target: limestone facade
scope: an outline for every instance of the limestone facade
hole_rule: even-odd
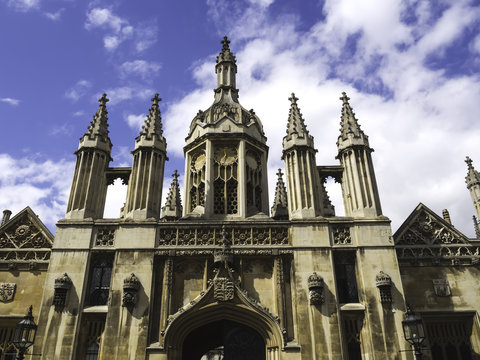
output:
[[[184,205],[176,171],[164,207],[160,207],[167,147],[163,134],[158,93],[154,97],[144,126],[135,141],[132,168],[109,168],[111,144],[108,134],[107,101],[105,94],[86,134],[81,138],[66,216],[57,223],[55,240],[29,208],[0,226],[0,281],[17,284],[16,297],[0,305],[0,322],[7,329],[10,313],[18,321],[30,304],[34,304],[34,317],[39,326],[33,352],[43,359],[146,359],[153,360],[208,359],[294,360],[327,359],[413,359],[410,345],[405,341],[402,328],[407,304],[425,320],[429,350],[424,352],[426,359],[475,359],[480,357],[479,322],[479,241],[465,236],[421,203],[393,236],[388,218],[382,213],[368,138],[358,124],[346,94],[342,94],[341,131],[337,144],[339,165],[316,166],[314,139],[308,131],[296,97],[292,93],[283,148],[285,183],[280,169],[270,218],[267,171],[268,148],[262,124],[255,112],[241,107],[236,86],[237,63],[225,37],[215,68],[217,79],[213,105],[197,113],[186,131]],[[127,201],[118,219],[102,218],[107,185],[118,177],[128,184]],[[330,176],[342,185],[346,216],[336,216],[323,183]],[[29,236],[41,234],[41,245],[19,233],[28,222]],[[477,175],[469,162],[469,179]],[[475,192],[476,183],[468,187]],[[440,331],[451,331],[450,337]]]

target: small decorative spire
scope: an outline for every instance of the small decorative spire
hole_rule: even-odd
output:
[[[153,102],[141,131],[140,130],[140,135],[147,139],[151,139],[155,135],[160,139],[163,133],[162,127],[162,123],[161,114],[159,107],[159,102],[162,100],[157,92],[154,97],[150,100]]]
[[[230,51],[229,45],[230,43],[230,41],[229,41],[227,36],[225,35],[223,40],[221,42],[223,46],[222,47],[222,52]]]
[[[475,215],[473,215],[474,230],[475,230],[476,239],[480,239],[480,232],[479,223]]]
[[[106,108],[106,104],[109,100],[104,92],[102,97],[98,100],[100,104],[98,109],[92,120],[88,129],[84,136],[90,137],[88,138],[93,139],[97,136],[99,137],[104,141],[109,141],[108,134],[109,133],[108,128],[108,112]]]
[[[274,203],[271,210],[273,218],[279,220],[284,219],[288,219],[288,208],[286,188],[283,179],[283,175],[281,169],[278,169],[277,176],[277,182],[276,186],[275,193]]]
[[[180,190],[178,179],[179,175],[176,169],[172,175],[173,179],[167,197],[166,203],[164,207],[162,207],[162,219],[171,220],[179,219],[182,215],[183,208],[181,203],[181,199]]]
[[[348,134],[353,134],[354,137],[359,138],[365,136],[359,125],[354,113],[349,103],[350,99],[345,92],[342,92],[342,96],[339,98],[343,102],[341,114],[341,120],[340,127],[341,136],[345,141],[348,137]]]
[[[447,223],[452,224],[451,221],[450,215],[448,209],[444,209],[443,208],[442,213],[443,218]]]
[[[287,125],[287,136],[290,136],[296,133],[298,137],[306,137],[309,133],[307,129],[302,115],[298,107],[297,103],[298,99],[293,92],[288,99],[291,101],[291,105],[289,113],[289,117]]]

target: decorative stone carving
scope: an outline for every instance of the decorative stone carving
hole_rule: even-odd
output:
[[[222,302],[229,301],[233,300],[234,296],[234,284],[231,278],[224,277],[221,277],[213,279],[214,291],[214,297],[217,301]]]
[[[382,271],[380,271],[376,276],[376,285],[379,290],[380,294],[380,298],[381,302],[387,304],[392,302],[392,297],[391,290],[392,284],[391,277],[387,274]]]
[[[434,289],[436,295],[440,297],[446,297],[451,296],[451,289],[449,283],[447,279],[434,279],[432,280]]]
[[[323,294],[324,286],[324,281],[322,277],[316,274],[318,273],[314,272],[308,278],[309,299],[311,305],[320,305],[324,303],[324,292]]]
[[[65,306],[66,302],[67,294],[72,285],[72,282],[70,278],[67,273],[64,273],[63,275],[56,279],[55,278],[54,287],[54,292],[53,305],[60,307],[61,307]]]
[[[333,227],[333,241],[335,245],[345,245],[353,243],[351,237],[350,232],[350,228],[348,227],[343,226],[339,226],[337,227]]]
[[[134,273],[131,273],[131,275],[125,279],[124,279],[122,303],[122,306],[127,307],[131,306],[135,306],[136,302],[137,302],[138,292],[140,288],[140,280],[136,277]]]
[[[16,289],[16,284],[14,283],[0,283],[0,301],[4,303],[13,301]]]
[[[113,228],[101,228],[99,229],[98,229],[96,237],[95,246],[112,246],[114,245],[114,241],[115,229]]]

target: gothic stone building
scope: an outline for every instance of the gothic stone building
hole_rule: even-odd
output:
[[[267,169],[268,148],[260,119],[255,113],[240,106],[236,84],[237,62],[225,37],[215,68],[217,83],[212,106],[196,114],[186,132],[183,206],[176,172],[173,177],[165,205],[161,207],[162,192],[167,145],[163,136],[158,94],[154,98],[143,127],[135,142],[131,168],[109,168],[112,146],[108,134],[106,94],[100,100],[100,105],[76,152],[77,159],[66,215],[57,224],[55,239],[28,207],[10,220],[7,212],[0,227],[0,359],[11,359],[11,330],[32,303],[38,331],[32,353],[40,359],[144,359],[153,360],[208,359],[291,360],[334,359],[413,359],[410,345],[405,341],[402,326],[407,304],[423,318],[427,336],[423,357],[427,359],[479,359],[480,350],[479,327],[479,240],[468,238],[452,226],[447,212],[441,218],[421,203],[393,236],[388,218],[382,213],[368,138],[360,128],[345,92],[341,98],[341,131],[337,141],[339,165],[316,166],[314,139],[307,129],[294,94],[290,97],[291,104],[283,146],[286,186],[279,169],[273,208],[269,209]],[[119,219],[103,219],[107,185],[118,177],[128,184],[127,198]],[[326,177],[332,177],[342,185],[345,216],[336,216],[324,186]],[[468,159],[467,184],[480,217],[480,176]]]

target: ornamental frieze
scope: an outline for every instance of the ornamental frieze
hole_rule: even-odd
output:
[[[224,237],[234,246],[255,246],[278,245],[289,245],[288,232],[288,227],[274,227],[270,226],[260,227],[227,227],[222,234],[222,228],[218,227],[213,229],[201,227],[196,228],[188,227],[165,227],[163,226],[158,228],[158,246],[209,246],[222,245]]]

